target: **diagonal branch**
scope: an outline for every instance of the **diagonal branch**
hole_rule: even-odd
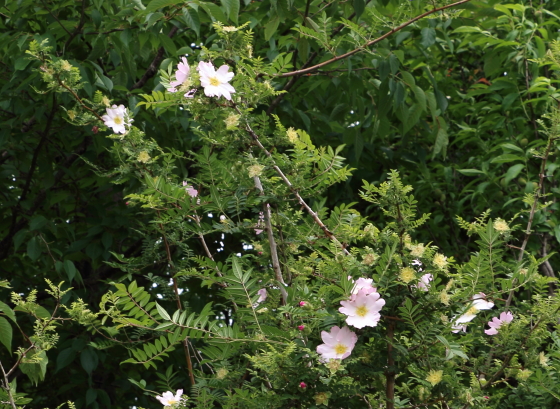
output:
[[[129,90],[133,90],[139,88],[145,85],[146,82],[156,74],[160,64],[163,59],[165,49],[162,45],[159,49],[154,59],[140,80],[133,85]],[[178,30],[177,26],[173,26],[168,34],[168,37],[171,38],[175,35]]]
[[[314,71],[325,66],[353,55],[387,38],[393,34],[399,31],[417,21],[431,14],[469,2],[471,0],[460,0],[460,1],[428,11],[417,16],[394,28],[385,34],[373,40],[358,48],[338,56],[310,67],[278,75],[277,78],[290,77],[301,75]]]

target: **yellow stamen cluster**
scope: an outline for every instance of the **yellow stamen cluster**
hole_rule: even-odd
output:
[[[249,177],[254,178],[252,177],[257,177],[261,175],[264,168],[264,166],[260,165],[256,164],[258,165],[253,165],[248,167],[248,173]]]
[[[399,277],[403,282],[407,284],[416,278],[416,275],[414,270],[410,267],[405,267],[400,270]]]
[[[497,218],[493,223],[493,225],[494,229],[500,233],[505,233],[509,231],[511,229],[510,228],[507,223],[503,219]]]
[[[228,372],[229,371],[225,368],[219,368],[216,372],[216,378],[221,380],[222,379],[223,379],[227,376]]]
[[[328,406],[328,401],[330,394],[331,393],[325,392],[321,392],[317,394],[314,397],[317,406],[322,405]]]
[[[215,77],[210,77],[212,78],[209,78],[210,85],[215,86],[219,86],[220,84],[220,83],[219,79]]]
[[[147,163],[151,158],[147,151],[141,151],[138,156],[137,159],[139,162],[143,163]]]
[[[542,367],[546,367],[550,366],[548,364],[549,359],[545,354],[544,352],[540,352],[539,355],[539,363]]]
[[[445,270],[448,264],[447,257],[439,253],[438,253],[434,256],[433,260],[433,264],[442,270]]]
[[[442,381],[443,377],[443,371],[441,370],[431,370],[426,378],[426,380],[434,386]]]
[[[356,315],[360,316],[358,317],[363,317],[367,315],[368,311],[367,307],[363,305],[356,309]]]
[[[290,127],[286,132],[288,140],[291,142],[289,143],[295,144],[298,139],[298,135],[296,131],[293,127]]]
[[[348,348],[346,345],[338,343],[334,348],[335,351],[337,355],[342,355],[347,352]]]
[[[425,249],[424,244],[420,243],[419,244],[407,246],[410,251],[411,256],[417,258],[422,257],[425,251]]]

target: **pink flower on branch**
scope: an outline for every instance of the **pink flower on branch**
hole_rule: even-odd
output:
[[[175,72],[175,76],[176,80],[170,82],[171,88],[166,89],[171,93],[177,92],[177,87],[183,85],[188,78],[190,74],[190,68],[186,58],[182,56],[182,62],[179,62],[177,66],[177,71]]]
[[[375,327],[381,318],[379,312],[385,304],[385,300],[381,298],[379,293],[375,292],[368,294],[366,289],[360,289],[357,294],[352,296],[351,300],[347,301],[341,301],[342,308],[341,306],[338,311],[348,316],[346,320],[347,323],[357,328],[362,328],[366,326]]]
[[[357,335],[346,326],[341,329],[337,325],[331,328],[330,333],[322,330],[321,335],[324,344],[318,345],[316,350],[321,356],[322,360],[339,359],[345,359],[350,355],[357,341]]]
[[[259,294],[259,299],[258,297],[257,303],[259,303],[264,302],[267,298],[267,292],[265,288],[263,288],[259,290],[258,289],[257,294]]]
[[[372,286],[373,280],[374,279],[367,279],[362,277],[358,279],[355,281],[351,279],[351,276],[347,277],[353,282],[354,282],[354,286],[352,290],[353,295],[357,294],[361,290],[365,292],[365,294],[370,294],[376,292],[376,288]]]
[[[490,329],[483,331],[488,335],[495,335],[498,333],[498,329],[504,324],[510,323],[513,319],[513,315],[509,312],[502,312],[499,317],[499,318],[494,317],[488,324],[490,328]]]
[[[416,287],[419,289],[421,289],[423,291],[428,291],[430,287],[430,283],[433,279],[433,278],[432,274],[428,274],[430,273],[426,274],[425,274],[421,277],[419,282]]]
[[[230,68],[226,65],[222,65],[217,71],[212,63],[203,62],[201,61],[196,69],[199,71],[201,85],[203,86],[205,95],[209,97],[217,97],[224,96],[227,100],[231,100],[231,94],[236,92],[234,88],[228,82],[233,78],[234,74],[233,72],[228,72]]]

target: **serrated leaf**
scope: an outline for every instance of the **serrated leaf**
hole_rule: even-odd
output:
[[[207,2],[201,2],[200,5],[204,10],[211,18],[214,21],[219,21],[223,23],[227,23],[227,18],[220,7],[215,4]]]
[[[278,16],[276,16],[270,20],[265,26],[265,33],[264,31],[265,40],[268,41],[274,34],[279,26],[280,20]]]
[[[185,1],[183,0],[152,0],[146,7],[145,12],[150,13],[161,8],[182,3]]]

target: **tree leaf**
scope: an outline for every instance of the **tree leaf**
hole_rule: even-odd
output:
[[[11,324],[5,319],[6,318],[0,317],[0,341],[8,350],[10,354],[11,355],[12,329]]]
[[[156,307],[159,314],[163,319],[167,321],[171,321],[171,317],[170,316],[163,307],[162,307],[157,303],[156,302]]]

